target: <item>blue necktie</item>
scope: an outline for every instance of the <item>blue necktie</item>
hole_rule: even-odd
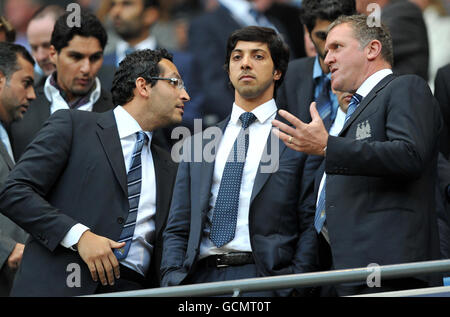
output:
[[[245,163],[249,142],[248,126],[256,120],[255,114],[249,112],[245,112],[239,117],[242,123],[242,127],[235,141],[225,166],[221,181],[217,198],[213,212],[210,237],[211,241],[218,247],[223,246],[234,238],[237,221],[242,174]]]
[[[323,79],[323,83],[322,88],[317,98],[316,103],[316,107],[319,114],[328,132],[331,127],[332,123],[334,119],[333,116],[332,102],[330,97],[331,85],[330,80],[326,75]]]
[[[148,142],[148,136],[143,132],[137,132],[137,139],[133,153],[130,168],[127,175],[128,192],[129,212],[124,226],[118,242],[126,242],[125,246],[119,249],[115,249],[114,253],[119,261],[127,257],[133,236],[136,223],[141,187],[141,154],[143,146]]]
[[[320,193],[316,209],[314,224],[316,230],[319,234],[323,227],[324,223],[326,219],[325,202],[326,194],[326,174],[325,176],[322,189]],[[355,93],[352,97],[350,102],[348,108],[345,120],[346,123],[358,106],[362,99],[360,95]]]
[[[134,52],[135,52],[135,48],[133,47],[128,47],[125,51],[125,55],[128,55]]]
[[[348,120],[354,112],[359,105],[362,99],[362,96],[356,93],[352,96],[352,97],[350,102],[348,108],[346,115],[345,122],[349,121]]]

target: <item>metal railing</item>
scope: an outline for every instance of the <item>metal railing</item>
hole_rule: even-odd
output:
[[[359,268],[318,272],[245,279],[217,282],[165,287],[141,290],[112,293],[91,295],[97,297],[174,297],[228,295],[238,296],[243,292],[257,291],[290,288],[297,288],[336,284],[350,282],[366,282],[369,275],[374,272],[374,267],[367,267],[365,268]],[[408,277],[434,273],[450,272],[450,260],[438,260],[432,261],[416,262],[381,266],[377,266],[376,270],[382,280],[396,278]]]

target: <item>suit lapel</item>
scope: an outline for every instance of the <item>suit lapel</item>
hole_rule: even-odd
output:
[[[113,112],[112,110],[105,113],[101,114],[100,118],[97,122],[98,125],[97,134],[99,138],[107,157],[109,162],[120,185],[125,195],[128,196],[127,180],[126,171],[123,155],[122,149],[116,123]]]
[[[347,129],[356,119],[360,114],[371,102],[376,96],[378,92],[382,89],[391,81],[396,77],[393,75],[388,75],[379,82],[369,93],[361,102],[361,103],[345,124],[343,128],[339,134],[339,136],[343,134]]]
[[[200,208],[204,209],[209,202],[210,192],[211,194],[211,189],[213,174],[215,163],[215,159],[208,162],[202,158],[202,162],[200,168],[200,197]],[[221,137],[223,136],[226,127],[230,119],[230,114],[227,118],[220,122],[217,126],[222,132],[220,136],[219,140],[217,140],[216,155],[217,153],[217,149],[219,145]],[[205,143],[206,141],[202,139],[203,144],[202,149],[206,148],[205,147]],[[195,149],[194,144],[192,144],[192,151],[196,150]]]
[[[14,167],[14,163],[11,159],[8,153],[4,144],[0,140],[0,154],[7,165],[10,171]]]
[[[165,157],[162,149],[152,144],[151,145],[151,151],[154,164],[156,189],[156,207],[155,226],[156,228],[155,233],[155,237],[158,237],[161,229],[165,221],[171,200],[171,192],[172,182],[169,180],[173,179],[173,175],[176,171],[176,168],[171,169],[171,162],[168,161],[168,157]]]
[[[282,154],[286,150],[286,145],[276,136],[275,136],[272,131],[269,134],[263,153],[263,159],[265,155],[266,155],[271,159],[267,162],[260,161],[255,179],[253,187],[250,201],[250,205],[266,183],[269,178],[272,174],[278,170],[279,166],[279,161]],[[282,120],[277,114],[276,119],[278,120]],[[272,145],[272,142],[277,142],[277,144]]]

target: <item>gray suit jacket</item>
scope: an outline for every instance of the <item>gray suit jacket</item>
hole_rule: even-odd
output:
[[[0,296],[8,296],[11,288],[15,272],[10,270],[7,265],[7,260],[17,243],[24,243],[28,237],[27,233],[6,217],[0,214]],[[6,179],[14,164],[6,150],[5,146],[0,141],[0,184],[2,187]]]

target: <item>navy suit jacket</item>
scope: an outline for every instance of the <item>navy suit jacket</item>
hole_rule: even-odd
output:
[[[10,174],[0,197],[0,211],[31,234],[31,238],[26,245],[21,265],[17,273],[11,296],[73,296],[93,294],[98,284],[92,280],[88,267],[78,253],[60,245],[61,241],[72,226],[77,223],[81,223],[89,227],[93,233],[106,237],[115,241],[119,239],[129,208],[125,165],[116,123],[113,112],[98,113],[73,110],[59,110],[51,116]],[[155,242],[149,271],[147,276],[150,287],[159,285],[159,271],[162,247],[162,233],[167,217],[176,171],[176,166],[168,153],[152,142],[151,149],[155,168],[156,190]],[[72,265],[78,265],[80,287],[74,287],[67,283],[74,269]]]
[[[389,75],[376,85],[363,100],[352,116],[346,123],[338,136],[330,136],[328,140],[326,158],[317,174],[316,183],[316,194],[323,171],[327,172],[326,191],[326,201],[327,223],[334,267],[338,269],[365,267],[372,262],[381,265],[440,259],[438,232],[435,207],[435,187],[437,179],[437,140],[442,124],[438,105],[425,81],[416,75],[408,75],[397,77]]]
[[[249,213],[249,227],[252,250],[259,275],[264,276],[310,272],[315,268],[316,259],[317,237],[312,224],[314,213],[306,213],[297,208],[300,178],[302,173],[305,156],[288,148],[277,137],[273,135],[268,138],[266,148],[271,149],[271,142],[277,142],[279,149],[279,155],[273,155],[271,163],[271,172],[262,173],[263,162],[259,166],[252,192]],[[181,162],[178,170],[167,227],[164,233],[164,246],[161,270],[163,286],[182,284],[184,279],[195,270],[195,265],[198,259],[199,249],[209,207],[209,200],[211,192],[211,184],[215,161],[209,162],[203,159],[199,162]],[[203,147],[196,145],[196,135],[187,140],[185,144],[186,149],[197,150],[204,148],[207,142],[203,140]],[[223,131],[230,118],[228,118],[217,126]]]

